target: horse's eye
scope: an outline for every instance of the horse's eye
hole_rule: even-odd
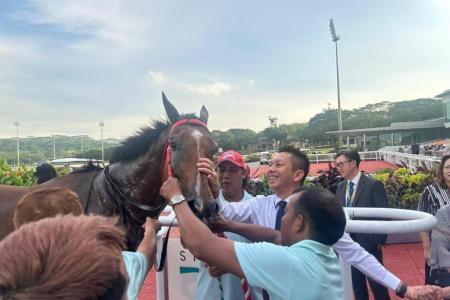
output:
[[[177,146],[176,142],[174,141],[170,141],[170,144],[169,142],[170,147],[172,150],[176,150]]]

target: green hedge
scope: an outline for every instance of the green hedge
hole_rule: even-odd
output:
[[[31,186],[36,183],[36,179],[34,175],[34,170],[30,168],[24,166],[20,166],[17,168],[12,168],[7,164],[5,159],[0,158],[0,184],[20,186]]]

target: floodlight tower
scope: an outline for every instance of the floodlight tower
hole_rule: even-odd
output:
[[[338,107],[338,123],[339,137],[338,139],[339,143],[339,147],[341,147],[341,134],[343,129],[342,120],[342,115],[340,97],[340,88],[339,77],[338,56],[338,48],[337,43],[340,39],[340,36],[336,34],[334,25],[333,20],[334,19],[330,19],[329,27],[331,32],[332,40],[335,44],[336,69],[337,79],[337,87]]]
[[[99,125],[101,129],[101,153],[102,161],[104,161],[104,146],[103,131],[104,123],[105,122],[101,121],[100,120]]]
[[[13,125],[16,127],[16,141],[17,157],[17,167],[19,167],[20,163],[20,157],[19,140],[19,129],[20,123],[18,121],[14,121]]]

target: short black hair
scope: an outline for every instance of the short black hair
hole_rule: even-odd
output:
[[[35,171],[34,174],[37,178],[37,184],[40,184],[54,178],[58,176],[58,175],[55,169],[52,165],[47,163],[44,163],[38,166],[37,166]]]
[[[342,236],[344,232],[346,224],[346,219],[345,214],[335,195],[325,189],[316,187],[303,187],[297,194],[298,200],[295,205],[295,210],[296,214],[302,215],[310,225],[311,229],[310,235],[311,233],[310,239],[326,245],[330,246],[337,242]]]
[[[356,150],[350,149],[346,150],[343,150],[337,153],[335,157],[335,159],[342,155],[346,157],[346,159],[350,161],[354,160],[356,163],[356,165],[359,169],[359,167],[361,160],[359,153]]]
[[[292,165],[294,166],[295,170],[301,170],[304,172],[304,176],[301,181],[302,186],[309,172],[310,167],[310,163],[308,158],[306,154],[298,149],[291,145],[284,145],[286,146],[281,146],[278,151],[280,153],[287,152],[285,153],[290,153],[292,156]]]

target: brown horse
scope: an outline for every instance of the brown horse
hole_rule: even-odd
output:
[[[208,217],[217,213],[217,207],[210,190],[207,177],[199,173],[196,164],[199,157],[206,157],[211,159],[217,150],[217,145],[212,139],[206,126],[208,119],[208,113],[203,105],[198,119],[194,114],[180,115],[177,110],[167,99],[163,92],[163,102],[168,118],[166,122],[154,121],[151,127],[145,127],[136,134],[125,140],[122,145],[115,150],[109,165],[104,170],[94,166],[89,166],[82,170],[49,181],[31,188],[0,185],[0,240],[13,230],[13,214],[16,203],[24,194],[37,189],[48,187],[65,186],[76,192],[80,198],[85,212],[110,216],[119,216],[121,222],[127,231],[128,247],[134,249],[142,237],[141,227],[147,216],[157,218],[165,206],[165,202],[159,195],[159,190],[164,180],[170,175],[177,177],[181,183],[183,193],[197,214]]]

